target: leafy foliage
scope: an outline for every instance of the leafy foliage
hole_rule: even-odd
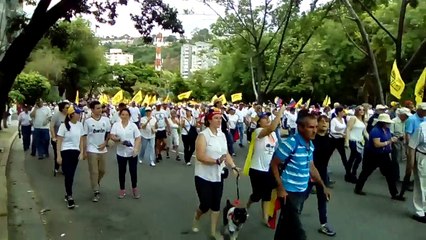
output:
[[[19,94],[25,98],[24,101],[27,104],[33,105],[37,99],[47,96],[50,90],[51,86],[47,78],[39,74],[34,72],[28,73],[21,73],[17,78],[13,87],[14,92],[11,96],[20,97]]]

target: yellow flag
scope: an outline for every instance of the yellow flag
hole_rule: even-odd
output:
[[[324,100],[323,101],[322,107],[323,105],[323,107],[327,106],[329,96],[328,98],[328,96],[327,94]]]
[[[241,101],[242,99],[242,93],[234,93],[236,94],[232,94],[231,97],[231,101],[234,102]]]
[[[113,105],[118,105],[123,99],[123,90],[119,90],[121,91],[117,92],[111,100]]]
[[[79,102],[79,98],[80,100],[79,96],[79,92],[77,89],[76,94],[75,104],[77,104],[78,106]]]
[[[224,94],[223,94],[218,98],[221,100],[222,104],[226,104],[227,102],[226,98]]]
[[[145,95],[143,102],[142,100],[142,105],[146,105],[144,104],[149,105],[151,97],[149,95]]]
[[[143,99],[142,94],[143,93],[139,90],[137,94],[133,97],[131,101],[137,103],[141,103]]]
[[[327,105],[328,107],[331,103],[331,97],[329,95],[327,101]]]
[[[108,100],[105,94],[101,94],[99,97],[99,102],[102,104],[107,104],[108,102]]]
[[[150,100],[150,103],[148,104],[152,105],[156,104],[157,100],[157,96],[155,95],[153,95]]]
[[[168,93],[165,99],[164,98],[164,103],[170,103],[171,101],[169,97],[169,95]]]
[[[398,99],[401,99],[401,94],[403,93],[405,86],[405,84],[401,77],[400,73],[397,66],[396,60],[395,60],[392,68],[390,80],[390,93]]]
[[[180,100],[187,99],[189,98],[192,92],[193,91],[188,91],[183,93],[182,93],[178,95],[178,99]]]
[[[310,103],[311,99],[309,98],[305,104],[305,107],[308,108],[310,107]]]
[[[426,68],[425,68],[422,73],[417,82],[415,88],[415,94],[416,104],[421,104],[419,103],[423,102],[424,90],[426,78]]]
[[[213,105],[215,100],[218,99],[217,95],[214,95],[211,100],[211,105]]]
[[[303,103],[303,97],[300,99],[299,100],[296,104],[296,107],[298,107],[302,105]]]

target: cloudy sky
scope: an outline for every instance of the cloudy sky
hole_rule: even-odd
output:
[[[195,14],[191,15],[186,15],[180,14],[178,18],[182,21],[186,35],[190,35],[195,29],[210,28],[208,27],[218,19],[217,15],[209,7],[202,3],[202,0],[162,0],[179,10],[179,13],[183,13],[185,9],[191,10]],[[93,27],[94,31],[96,23],[101,27],[96,30],[98,36],[121,36],[125,34],[132,36],[140,36],[134,27],[129,15],[132,13],[138,14],[138,5],[134,3],[130,0],[128,6],[119,7],[118,13],[119,15],[115,25],[111,26],[107,24],[99,24],[90,16],[84,16],[93,23]],[[309,8],[309,4],[312,0],[303,0],[302,5],[302,10]],[[212,4],[212,5],[221,15],[224,11],[218,5]],[[27,13],[31,14],[34,8],[35,7],[24,7],[24,9]],[[166,32],[156,28],[153,33],[161,31],[165,34],[170,34],[170,32]],[[251,0],[254,4],[258,2],[260,4],[264,0]],[[51,6],[55,4],[60,0],[53,0]],[[330,0],[320,0],[319,3],[326,2]],[[276,2],[280,0],[272,0]]]

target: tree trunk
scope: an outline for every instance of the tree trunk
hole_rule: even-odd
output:
[[[260,99],[259,98],[256,83],[254,72],[253,61],[251,56],[250,59],[250,67],[251,73],[252,83],[253,91],[255,95],[256,100]]]
[[[401,63],[402,57],[402,41],[404,30],[404,26],[406,11],[408,3],[408,1],[406,0],[402,0],[401,2],[401,6],[399,18],[398,29],[396,44],[396,49],[395,58],[399,67],[402,67],[402,61]]]
[[[381,104],[385,104],[384,98],[383,91],[377,65],[376,59],[373,51],[370,44],[368,35],[362,22],[357,14],[348,0],[342,0],[342,1],[346,7],[349,12],[349,13],[356,23],[359,29],[369,56],[371,62],[371,66],[375,81],[375,84],[377,88],[378,97]]]

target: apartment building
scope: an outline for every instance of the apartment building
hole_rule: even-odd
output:
[[[194,44],[184,44],[181,48],[181,53],[180,68],[181,74],[184,79],[188,78],[191,74],[196,71],[210,68],[216,65],[218,61],[217,56],[216,58],[217,49],[213,48],[212,44],[204,42],[197,42]]]
[[[109,52],[106,53],[105,56],[109,65],[117,65],[115,64],[121,65],[125,65],[131,63],[133,63],[133,55],[131,54],[125,53],[121,50],[123,49],[110,49]]]

